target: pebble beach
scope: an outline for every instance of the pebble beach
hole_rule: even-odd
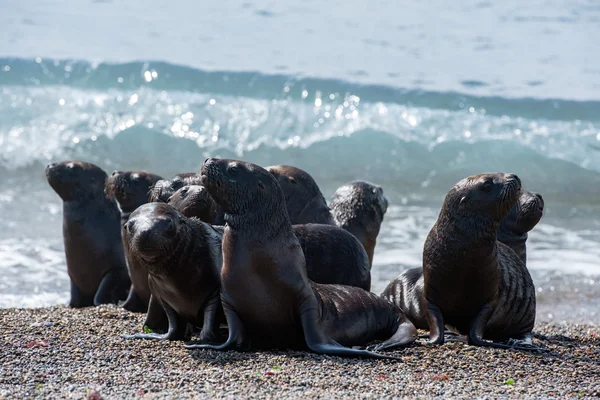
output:
[[[422,339],[407,348],[388,352],[402,360],[351,359],[294,351],[260,352],[221,352],[184,349],[181,342],[166,342],[122,339],[120,334],[140,332],[145,315],[131,313],[115,306],[104,306],[79,309],[56,306],[45,308],[22,309],[14,308],[0,309],[0,351],[2,360],[0,367],[0,399],[35,398],[112,399],[299,398],[585,398],[600,397],[600,327],[592,325],[557,324],[537,324],[534,331],[535,344],[549,351],[543,353],[479,348],[460,342],[449,342],[441,346],[427,347]]]

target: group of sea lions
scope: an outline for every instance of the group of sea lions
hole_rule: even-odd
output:
[[[338,188],[328,205],[314,179],[306,171],[285,165],[267,167],[236,160],[208,158],[202,165],[200,173],[181,173],[168,180],[147,172],[113,172],[111,176],[95,165],[79,161],[64,161],[46,166],[47,181],[63,200],[63,234],[71,291],[70,307],[79,307],[121,302],[126,310],[147,313],[143,333],[122,336],[129,339],[186,340],[199,330],[199,343],[183,345],[191,349],[308,349],[322,354],[391,358],[373,351],[401,347],[417,341],[417,328],[431,331],[429,344],[441,344],[452,335],[465,335],[471,345],[534,350],[531,338],[535,317],[535,288],[525,264],[527,234],[542,218],[544,203],[540,195],[524,191],[517,175],[496,173],[472,176],[459,181],[446,196],[440,214],[425,243],[422,267],[410,269],[391,282],[380,296],[371,292],[371,269],[376,240],[389,203],[380,186],[358,180]]]

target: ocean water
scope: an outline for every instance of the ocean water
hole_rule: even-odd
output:
[[[94,0],[85,2],[28,0],[2,3],[0,11],[0,307],[35,307],[68,302],[68,286],[61,232],[62,208],[59,198],[46,183],[43,170],[46,163],[74,158],[92,162],[108,170],[146,170],[165,176],[197,170],[206,156],[234,157],[266,165],[291,164],[311,172],[328,199],[339,185],[358,178],[381,184],[391,203],[379,236],[373,268],[373,291],[378,293],[406,267],[420,265],[424,240],[436,218],[444,196],[455,182],[471,174],[494,171],[518,173],[526,189],[543,194],[547,208],[541,223],[529,234],[528,262],[538,293],[538,320],[600,324],[600,29],[600,5],[594,1],[430,2],[355,1],[278,1],[179,2]]]

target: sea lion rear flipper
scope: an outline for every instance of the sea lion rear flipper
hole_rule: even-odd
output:
[[[168,317],[159,299],[152,295],[150,297],[146,319],[144,325],[152,330],[152,331],[160,333],[166,333],[169,327]]]
[[[94,305],[97,306],[101,304],[117,304],[118,301],[126,298],[131,282],[127,272],[119,269],[111,269],[104,275],[96,292],[94,299]]]
[[[144,303],[141,299],[137,294],[132,284],[131,286],[128,297],[122,305],[123,308],[129,311],[134,312],[147,312],[148,308],[148,305]]]
[[[167,315],[169,322],[169,327],[167,333],[163,334],[153,333],[139,333],[132,335],[122,335],[123,338],[130,339],[138,339],[161,340],[184,340],[187,324],[183,318],[171,307],[167,304],[163,302],[164,309]]]
[[[94,305],[94,301],[93,296],[83,294],[79,288],[71,281],[70,284],[70,297],[69,306],[74,308],[78,308],[92,306]]]
[[[444,321],[443,316],[439,308],[434,304],[428,301],[427,306],[427,318],[430,329],[430,339],[426,344],[443,344],[445,339],[444,334]]]
[[[407,319],[399,325],[395,333],[388,339],[378,345],[372,346],[367,347],[367,350],[380,350],[406,346],[407,345],[414,342],[417,338],[417,330],[415,326]]]
[[[327,337],[321,326],[317,324],[320,319],[319,313],[316,302],[313,296],[313,301],[308,300],[302,304],[300,311],[300,317],[306,343],[309,348],[316,353],[350,357],[357,357],[361,356],[369,358],[392,359],[399,360],[399,358],[375,353],[367,350],[362,350],[345,347]]]
[[[221,305],[220,298],[218,290],[214,296],[210,298],[205,308],[204,313],[203,323],[202,330],[200,336],[200,340],[205,343],[215,342],[218,339],[219,335],[218,333],[217,314]]]
[[[242,322],[237,314],[226,302],[222,301],[222,304],[229,332],[229,336],[225,343],[220,345],[204,344],[184,344],[185,349],[205,349],[220,350],[239,349],[242,345],[244,341],[244,327]]]
[[[526,338],[520,341],[516,340],[509,340],[508,344],[488,341],[483,339],[483,333],[494,310],[494,303],[486,303],[477,315],[472,325],[467,339],[469,344],[475,346],[488,347],[506,349],[511,349],[529,351],[549,351],[546,349],[526,344]]]

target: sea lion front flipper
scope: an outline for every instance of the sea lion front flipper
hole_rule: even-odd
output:
[[[220,298],[218,290],[214,296],[210,298],[206,306],[204,311],[204,315],[203,324],[200,336],[200,340],[205,343],[216,342],[220,335],[218,333],[218,325],[216,321],[217,317],[217,313],[221,305]]]
[[[220,345],[204,344],[184,344],[185,349],[206,349],[219,350],[240,349],[244,341],[245,332],[244,331],[244,325],[237,314],[226,302],[222,301],[222,304],[229,332],[229,336],[225,343]]]
[[[97,306],[101,304],[117,304],[119,300],[122,300],[127,297],[127,292],[131,284],[130,278],[126,272],[116,269],[112,269],[104,275],[96,292],[94,299],[94,305]]]
[[[146,319],[143,326],[150,328],[152,331],[160,333],[166,333],[168,329],[169,325],[168,318],[166,313],[159,299],[152,295],[150,297]]]
[[[123,338],[130,339],[138,339],[161,340],[183,340],[186,332],[187,324],[183,318],[171,307],[167,304],[163,302],[164,309],[167,315],[169,322],[169,327],[167,333],[163,334],[153,333],[139,333],[132,335],[122,335]]]
[[[93,296],[86,295],[82,293],[80,289],[71,281],[70,284],[70,297],[69,306],[75,308],[79,308],[86,307],[94,305],[94,301]]]
[[[374,346],[367,347],[367,350],[380,350],[401,347],[405,346],[416,341],[417,337],[417,330],[415,326],[407,318],[404,322],[399,325],[397,330],[390,338],[379,344]]]
[[[431,345],[436,344],[443,344],[445,339],[444,334],[445,329],[443,316],[439,308],[434,304],[430,302],[427,302],[427,318],[430,329],[430,335],[429,333],[430,340],[426,343]]]
[[[149,306],[143,302],[137,294],[132,284],[128,296],[124,303],[123,303],[121,307],[128,311],[135,312],[147,312]]]
[[[316,304],[316,300],[313,295],[313,301],[309,300],[303,303],[300,310],[300,317],[306,343],[311,350],[317,353],[331,355],[351,357],[360,357],[401,360],[399,358],[375,353],[370,351],[350,348],[345,347],[327,337],[321,326],[317,323],[320,321],[320,314]]]

